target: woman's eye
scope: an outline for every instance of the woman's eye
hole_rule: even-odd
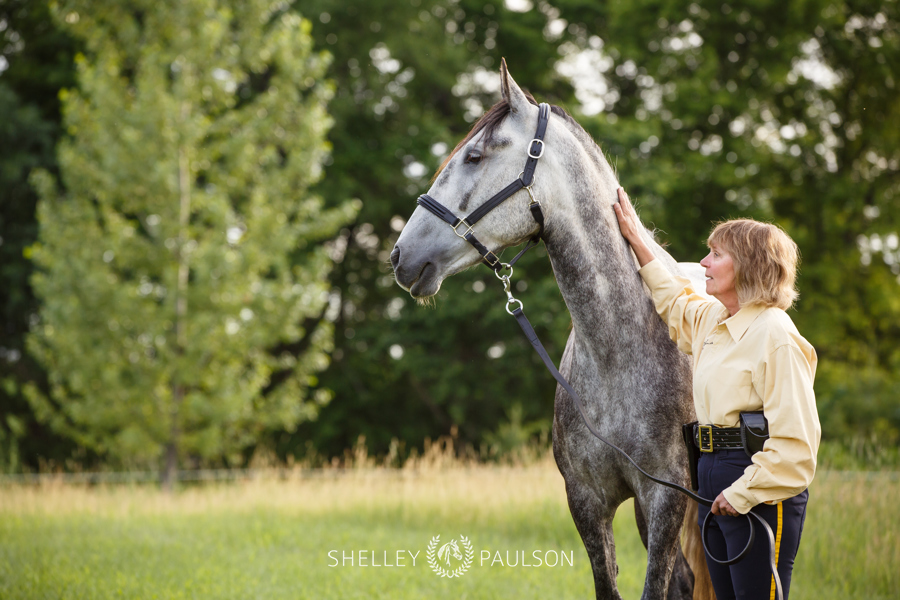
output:
[[[475,151],[471,151],[473,152],[468,153],[465,160],[465,163],[470,164],[478,164],[482,159],[482,153]]]

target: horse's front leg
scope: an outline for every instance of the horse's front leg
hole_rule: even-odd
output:
[[[669,582],[667,600],[692,600],[694,585],[694,575],[682,551],[680,544],[676,544],[676,557]],[[648,549],[648,526],[638,498],[634,499],[634,507],[636,522],[643,545]]]
[[[597,494],[586,485],[577,481],[570,481],[566,479],[566,486],[569,509],[586,549],[591,564],[594,580],[597,600],[621,600],[616,584],[618,569],[616,562],[612,523],[615,512],[615,507],[608,506],[601,502]]]
[[[680,549],[680,533],[687,501],[686,497],[674,490],[660,486],[648,481],[642,487],[635,499],[635,515],[640,534],[648,553],[648,562],[642,599],[692,600],[694,577]]]

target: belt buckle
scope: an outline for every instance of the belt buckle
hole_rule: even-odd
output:
[[[698,439],[700,452],[711,453],[714,451],[713,442],[713,425],[699,425],[698,430]],[[706,441],[708,442],[708,446],[704,446],[704,435],[706,435]]]

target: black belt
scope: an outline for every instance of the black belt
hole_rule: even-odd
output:
[[[700,425],[698,424],[694,426],[694,442],[701,452],[710,453],[719,450],[743,449],[743,445],[740,427],[726,428],[718,427],[711,425]]]

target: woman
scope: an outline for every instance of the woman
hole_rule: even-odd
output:
[[[785,600],[788,596],[792,568],[802,532],[810,482],[814,476],[820,429],[812,385],[817,361],[815,350],[799,333],[786,312],[798,295],[794,287],[798,257],[797,245],[777,226],[744,219],[721,223],[713,230],[707,242],[711,252],[700,263],[706,270],[706,293],[716,299],[710,300],[695,293],[689,280],[671,275],[641,238],[644,230],[623,188],[618,189],[619,202],[613,206],[623,235],[631,245],[641,267],[640,274],[649,287],[658,312],[668,325],[671,337],[693,360],[693,394],[696,414],[700,425],[712,425],[706,440],[694,442],[702,449],[698,470],[699,495],[715,499],[711,509],[701,505],[698,518],[701,524],[710,510],[716,517],[709,527],[709,548],[716,558],[735,557],[748,542],[748,519],[734,518],[753,509],[769,522],[776,537],[777,563]],[[706,558],[717,600],[733,598],[775,598],[774,581],[770,574],[769,545],[764,536],[758,536],[748,556],[733,566],[722,566]],[[762,410],[768,422],[769,438],[762,449],[750,458],[736,439],[741,412]]]

